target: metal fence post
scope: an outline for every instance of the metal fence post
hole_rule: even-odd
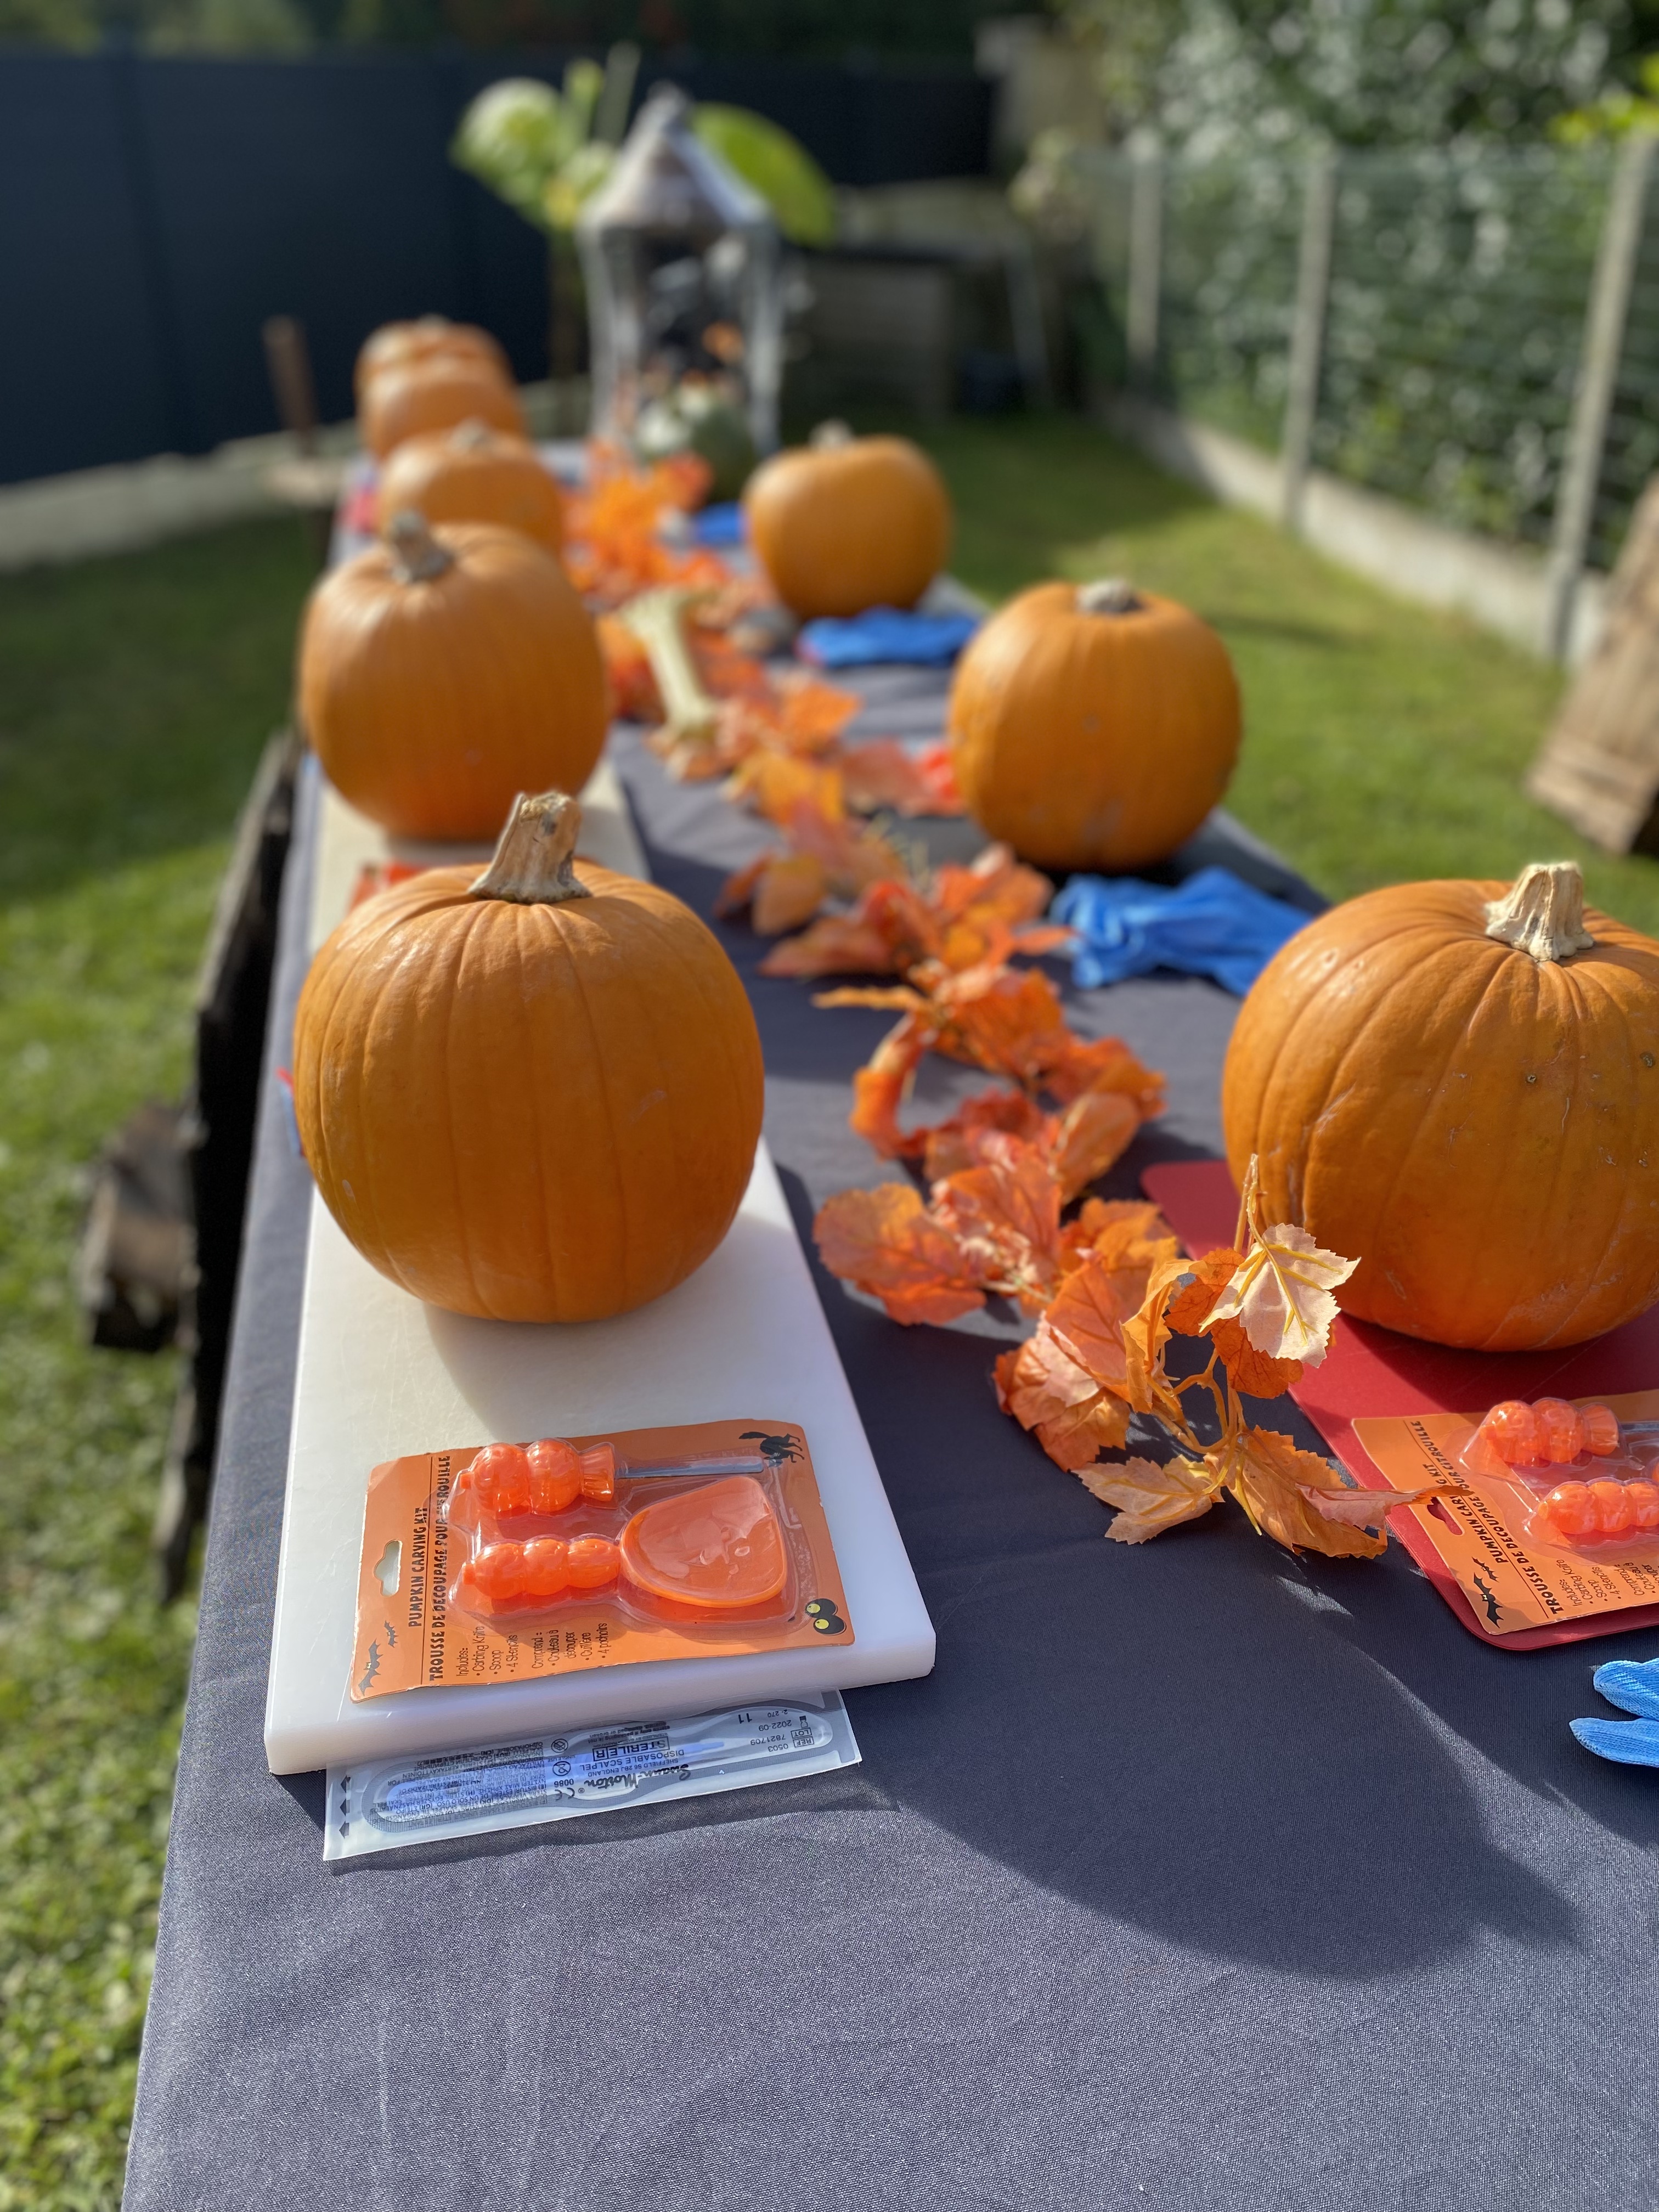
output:
[[[1620,365],[1628,307],[1640,246],[1656,141],[1645,132],[1628,137],[1621,148],[1601,231],[1586,319],[1565,453],[1559,482],[1546,586],[1543,647],[1552,659],[1565,659],[1569,648],[1578,583],[1585,566],[1608,425]]]
[[[1132,158],[1129,222],[1129,260],[1126,340],[1131,386],[1148,397],[1155,386],[1158,349],[1163,249],[1164,158],[1160,149],[1139,149]]]
[[[1286,530],[1298,530],[1312,453],[1327,319],[1336,204],[1337,162],[1334,149],[1327,143],[1313,152],[1307,173],[1281,447],[1280,518]]]

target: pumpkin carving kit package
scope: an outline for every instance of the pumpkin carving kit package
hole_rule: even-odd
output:
[[[777,1419],[696,1425],[407,1455],[374,1470],[366,1505],[351,1697],[362,1701],[416,1688],[548,1677],[657,1661],[853,1644],[855,1633],[802,1429]]]

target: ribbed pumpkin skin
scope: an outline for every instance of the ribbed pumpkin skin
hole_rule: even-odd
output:
[[[1659,945],[1589,908],[1583,916],[1595,947],[1550,965],[1486,936],[1485,908],[1507,885],[1441,880],[1369,892],[1316,920],[1280,951],[1244,1000],[1225,1063],[1221,1105],[1229,1163],[1237,1179],[1257,1154],[1266,1218],[1304,1225],[1321,1244],[1362,1262],[1336,1296],[1349,1314],[1430,1341],[1498,1352],[1577,1344],[1626,1322],[1659,1298]]]
[[[295,1030],[294,1098],[304,1149],[324,1199],[348,1238],[375,1267],[418,1297],[453,1311],[511,1322],[580,1322],[626,1312],[672,1289],[711,1255],[728,1230],[749,1179],[761,1125],[763,1066],[754,1019],[740,981],[711,933],[682,903],[658,887],[578,862],[592,896],[546,906],[467,898],[476,867],[434,869],[363,902],[323,945],[301,990]]]
[[[750,478],[743,501],[753,549],[780,599],[801,619],[850,616],[878,605],[911,607],[945,564],[953,522],[948,494],[931,461],[908,440],[871,436],[840,445],[790,450],[766,462]]]
[[[377,495],[379,523],[383,532],[398,512],[414,507],[430,522],[483,521],[517,530],[557,556],[563,541],[562,500],[556,483],[528,441],[493,432],[475,441],[450,430],[421,434],[398,444],[382,468]]]
[[[358,421],[363,443],[376,458],[382,460],[405,440],[424,433],[450,429],[470,419],[479,420],[499,430],[522,438],[526,432],[526,421],[513,386],[482,361],[444,354],[426,362],[387,369],[372,377],[360,401]]]
[[[494,370],[501,381],[510,384],[514,380],[508,358],[498,342],[489,333],[477,326],[452,323],[443,317],[434,316],[384,325],[371,334],[359,351],[354,371],[354,393],[360,402],[368,384],[379,374],[447,356],[468,358]]]
[[[432,534],[456,559],[442,575],[422,583],[399,580],[387,548],[374,546],[326,575],[313,590],[301,629],[297,686],[303,725],[331,779],[349,801],[397,836],[428,840],[491,840],[519,793],[550,787],[579,793],[598,762],[608,720],[604,671],[593,624],[556,559],[515,532],[485,524],[453,524]]]
[[[1226,648],[1205,623],[1174,602],[1145,592],[1131,611],[1093,614],[1079,611],[1075,586],[1055,581],[1022,592],[981,628],[959,661],[951,695],[949,732],[957,778],[968,809],[987,832],[1043,868],[1128,870],[1166,857],[1198,828],[1225,790],[1237,759],[1242,727],[1238,689]]]

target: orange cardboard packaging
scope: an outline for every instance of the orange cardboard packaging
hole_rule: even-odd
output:
[[[1453,1576],[1485,1633],[1493,1638],[1651,1606],[1659,1599],[1659,1536],[1640,1528],[1614,1538],[1595,1533],[1569,1538],[1551,1506],[1571,1489],[1645,1489],[1659,1460],[1659,1390],[1571,1401],[1541,1401],[1540,1407],[1608,1411],[1618,1419],[1618,1437],[1600,1462],[1581,1453],[1569,1463],[1505,1464],[1482,1445],[1508,1406],[1475,1413],[1355,1419],[1352,1431],[1392,1489],[1440,1485],[1434,1495],[1395,1510],[1410,1518]]]
[[[797,1424],[759,1419],[440,1450],[383,1463],[370,1475],[361,1564],[351,1697],[357,1701],[409,1689],[526,1679],[654,1660],[728,1656],[854,1640],[854,1631],[805,1435]]]

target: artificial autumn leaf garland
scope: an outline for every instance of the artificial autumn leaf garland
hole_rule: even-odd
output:
[[[1248,1424],[1242,1400],[1278,1397],[1324,1357],[1338,1309],[1334,1292],[1357,1266],[1289,1224],[1264,1224],[1252,1160],[1234,1246],[1188,1260],[1154,1205],[1089,1199],[1069,1223],[1062,1212],[1163,1107],[1163,1079],[1115,1037],[1086,1042],[1072,1032],[1048,978],[1010,961],[1055,949],[1070,933],[1041,923],[1053,886],[995,845],[972,864],[918,873],[889,836],[859,816],[961,811],[943,754],[918,760],[890,741],[845,744],[856,696],[805,675],[772,672],[732,635],[765,596],[711,555],[676,551],[662,524],[701,489],[684,463],[645,473],[602,466],[575,528],[589,603],[622,610],[600,620],[607,668],[620,710],[656,726],[652,745],[677,777],[725,776],[726,796],[768,819],[783,841],[726,883],[717,910],[748,913],[757,933],[784,939],[761,965],[768,975],[899,976],[899,984],[831,990],[814,1003],[890,1007],[901,1018],[855,1079],[851,1125],[884,1158],[921,1161],[929,1193],[905,1182],[839,1193],[820,1209],[814,1231],[825,1265],[904,1322],[948,1323],[1000,1295],[1037,1316],[1033,1335],[995,1362],[999,1404],[1115,1514],[1108,1535],[1137,1544],[1204,1514],[1230,1492],[1256,1528],[1292,1550],[1372,1558],[1387,1547],[1386,1512],[1431,1492],[1358,1491],[1279,1431]],[[899,1113],[921,1060],[934,1050],[1002,1079],[939,1123],[905,1130]],[[1101,1458],[1125,1449],[1133,1414],[1158,1421],[1176,1449],[1168,1460]],[[1176,1376],[1167,1364],[1175,1338],[1210,1340],[1203,1368]],[[1183,1402],[1194,1392],[1213,1405],[1220,1434],[1203,1443]]]

